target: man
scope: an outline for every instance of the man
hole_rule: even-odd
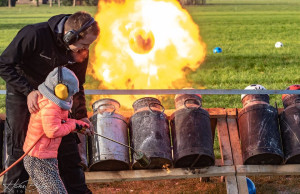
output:
[[[30,114],[39,110],[37,103],[37,99],[40,94],[37,88],[45,79],[50,71],[52,71],[55,67],[64,65],[73,71],[79,79],[79,92],[74,96],[71,116],[76,119],[80,119],[88,123],[83,84],[85,83],[85,77],[88,61],[88,51],[90,44],[95,41],[100,31],[96,21],[88,13],[82,12],[77,12],[71,15],[63,14],[52,17],[46,22],[25,26],[19,32],[0,57],[0,75],[6,82],[7,95],[6,96],[6,112],[7,120],[5,130],[7,153],[8,157],[5,163],[6,168],[18,159],[24,153],[22,149],[27,130]],[[73,194],[80,193],[91,193],[85,183],[84,172],[79,164],[81,160],[78,151],[78,138],[76,134],[71,133],[63,138],[58,151],[58,163],[61,177],[68,192]],[[24,193],[27,183],[28,175],[24,168],[23,162],[22,161],[6,173],[3,180],[4,192],[9,193]]]

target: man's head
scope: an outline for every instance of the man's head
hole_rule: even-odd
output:
[[[68,40],[71,34],[71,37],[74,32],[76,36],[71,38],[71,41],[65,41],[73,52],[77,52],[81,50],[88,50],[90,45],[91,44],[95,41],[100,32],[100,30],[98,26],[96,20],[95,22],[91,15],[85,12],[80,11],[73,14],[69,17],[65,23],[64,28],[65,33],[64,38],[64,39]],[[81,32],[77,34],[78,30],[82,31]]]

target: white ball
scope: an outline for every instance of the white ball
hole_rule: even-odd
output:
[[[276,49],[277,48],[283,47],[283,43],[279,42],[276,42],[275,45]]]

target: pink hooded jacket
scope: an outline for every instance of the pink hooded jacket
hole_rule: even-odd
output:
[[[25,153],[37,140],[42,134],[44,134],[37,144],[33,148],[28,154],[28,155],[36,157],[42,159],[53,158],[57,158],[58,148],[61,142],[62,137],[69,134],[70,132],[74,131],[76,127],[76,123],[88,127],[88,124],[82,121],[68,118],[68,111],[61,108],[57,105],[48,99],[44,97],[38,99],[38,103],[40,110],[36,113],[31,114],[30,121],[28,127],[27,135],[24,144],[23,149]]]

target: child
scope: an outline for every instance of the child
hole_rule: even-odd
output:
[[[39,92],[44,96],[39,98],[38,103],[39,107],[39,111],[31,115],[26,138],[23,148],[24,152],[28,151],[36,141],[37,143],[24,159],[24,165],[26,170],[30,176],[39,193],[67,193],[66,189],[59,175],[57,156],[58,150],[62,137],[75,130],[81,130],[80,133],[88,134],[92,133],[87,129],[89,125],[82,121],[68,118],[68,112],[71,108],[73,103],[72,96],[79,91],[79,83],[77,78],[72,71],[64,67],[59,67],[50,72],[45,81],[38,88]],[[61,84],[67,87],[64,91],[57,91],[57,86]]]

